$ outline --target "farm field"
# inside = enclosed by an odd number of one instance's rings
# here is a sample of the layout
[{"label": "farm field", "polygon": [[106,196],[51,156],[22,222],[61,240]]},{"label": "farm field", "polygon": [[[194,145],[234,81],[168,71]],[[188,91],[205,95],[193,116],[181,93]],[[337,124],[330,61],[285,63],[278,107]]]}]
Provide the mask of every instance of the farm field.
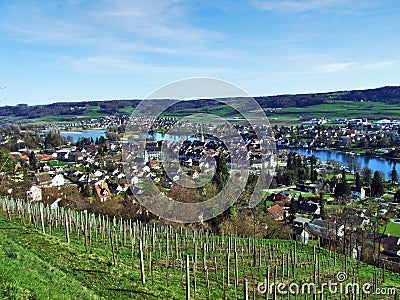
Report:
[{"label": "farm field", "polygon": [[[278,109],[274,112],[268,114],[268,118],[272,125],[284,125],[297,124],[304,119],[310,119],[314,117],[326,117],[332,120],[338,118],[355,118],[366,117],[372,120],[384,118],[400,118],[400,106],[396,104],[390,104],[379,102],[359,102],[339,100],[328,100],[330,103],[300,107],[293,107]],[[108,116],[109,114],[101,111],[100,106],[88,106],[87,111],[84,115],[49,115],[44,117],[31,119],[23,119],[11,116],[7,117],[0,117],[2,123],[22,122],[37,123],[65,123],[80,120],[86,120]],[[242,117],[238,112],[225,105],[213,105],[215,106],[187,109],[183,112],[179,111],[167,111],[163,112],[162,117],[181,117],[189,114],[208,113],[214,114],[227,119],[237,119]],[[125,114],[130,115],[136,110],[130,106],[126,106],[118,109],[117,114]]]},{"label": "farm field", "polygon": [[301,116],[305,119],[309,119],[313,117],[324,117],[329,118],[332,120],[338,118],[354,118],[367,117],[368,119],[395,118],[400,118],[400,109],[399,105],[376,102],[362,102],[340,101],[330,101],[332,103],[315,105],[299,108],[293,107],[280,109],[269,117],[271,123],[277,122],[281,123],[299,121],[299,117]]},{"label": "farm field", "polygon": [[[179,228],[119,220],[73,211],[60,209],[52,210],[45,206],[21,201],[0,199],[0,204],[3,208],[0,214],[0,296],[6,299],[69,299],[73,298],[90,299],[104,298],[110,299],[244,299],[246,294],[249,299],[265,299],[267,295],[256,287],[261,283],[277,283],[314,284],[318,292],[324,282],[337,281],[337,274],[346,274],[342,284],[354,282],[361,284],[370,284],[375,288],[400,288],[400,275],[359,262],[319,247],[314,244],[307,245],[290,241],[217,236],[198,229]],[[384,296],[360,294],[358,299],[393,299],[393,295]],[[287,299],[287,295],[280,294],[272,287],[269,299]],[[314,295],[306,293],[292,297],[299,299],[313,299]],[[325,292],[324,299],[339,299],[341,295],[336,295]]]}]

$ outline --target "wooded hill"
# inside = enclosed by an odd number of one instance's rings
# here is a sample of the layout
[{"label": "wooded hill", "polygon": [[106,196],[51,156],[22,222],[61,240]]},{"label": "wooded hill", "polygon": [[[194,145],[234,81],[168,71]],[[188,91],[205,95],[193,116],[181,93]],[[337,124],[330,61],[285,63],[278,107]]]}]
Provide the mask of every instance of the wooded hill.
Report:
[{"label": "wooded hill", "polygon": [[[21,119],[36,119],[48,116],[99,116],[104,115],[129,113],[141,100],[106,100],[102,101],[61,102],[44,105],[29,106],[25,104],[21,104],[14,106],[6,106],[0,107],[0,117],[9,117]],[[400,104],[400,86],[388,86],[374,89],[343,91],[324,93],[296,94],[279,95],[275,96],[260,96],[255,98],[262,108],[274,108],[303,107],[329,103],[334,103],[334,101],[347,101],[358,102],[362,101],[375,102],[380,102],[390,104]],[[191,109],[197,109],[205,106],[209,108],[213,106],[218,105],[218,101],[205,99],[180,102],[168,111],[177,111]]]}]

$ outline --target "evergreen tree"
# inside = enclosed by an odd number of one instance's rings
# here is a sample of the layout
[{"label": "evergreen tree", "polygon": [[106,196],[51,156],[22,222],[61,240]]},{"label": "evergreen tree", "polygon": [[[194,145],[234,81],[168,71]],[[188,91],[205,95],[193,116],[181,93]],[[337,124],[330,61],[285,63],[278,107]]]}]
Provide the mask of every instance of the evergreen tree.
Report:
[{"label": "evergreen tree", "polygon": [[370,168],[366,167],[364,168],[363,168],[362,172],[363,180],[365,185],[369,185],[371,184],[372,176],[372,170]]},{"label": "evergreen tree", "polygon": [[348,197],[350,193],[350,188],[347,181],[345,172],[343,169],[342,173],[342,177],[340,182],[336,184],[335,192],[334,194],[335,198],[340,199],[344,199]]},{"label": "evergreen tree", "polygon": [[323,193],[320,193],[319,196],[320,211],[320,215],[322,219],[325,219],[326,218],[326,214],[325,207],[326,201],[325,201]]},{"label": "evergreen tree", "polygon": [[290,221],[293,221],[295,217],[295,215],[298,211],[297,203],[294,198],[293,196],[290,203],[289,212],[290,216],[291,214],[290,219]]},{"label": "evergreen tree", "polygon": [[395,194],[394,195],[394,202],[398,202],[399,204],[400,200],[400,190],[397,190]]},{"label": "evergreen tree", "polygon": [[32,150],[29,156],[29,165],[32,170],[36,170],[38,167],[38,162],[35,154]]},{"label": "evergreen tree", "polygon": [[371,186],[371,191],[374,196],[380,196],[384,194],[384,190],[383,181],[382,177],[379,171],[375,171],[372,179]]},{"label": "evergreen tree", "polygon": [[237,209],[236,211],[236,206],[233,204],[234,205],[230,206],[229,211],[229,217],[232,219],[236,219],[238,218]]},{"label": "evergreen tree", "polygon": [[216,160],[216,164],[215,181],[219,189],[222,189],[225,185],[229,178],[229,169],[227,165],[226,158],[226,156],[221,152],[220,152]]},{"label": "evergreen tree", "polygon": [[362,185],[361,177],[359,173],[357,171],[355,178],[355,186],[357,187],[361,187]]},{"label": "evergreen tree", "polygon": [[316,158],[313,154],[310,159],[311,164],[310,171],[310,179],[312,182],[316,182],[318,178],[317,179],[318,175],[318,174],[315,170]]},{"label": "evergreen tree", "polygon": [[390,173],[391,183],[394,184],[398,181],[398,173],[396,169],[396,165],[394,165],[393,168]]},{"label": "evergreen tree", "polygon": [[298,200],[299,202],[303,202],[304,200],[304,198],[300,192],[300,194]]}]

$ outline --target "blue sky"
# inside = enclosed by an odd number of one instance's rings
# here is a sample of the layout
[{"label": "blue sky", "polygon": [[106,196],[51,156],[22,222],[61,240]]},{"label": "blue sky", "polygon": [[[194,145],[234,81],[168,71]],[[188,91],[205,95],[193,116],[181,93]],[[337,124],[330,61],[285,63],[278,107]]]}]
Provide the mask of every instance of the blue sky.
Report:
[{"label": "blue sky", "polygon": [[12,1],[0,0],[0,105],[14,105],[18,103],[39,104],[60,101],[73,101],[101,99],[142,99],[156,89],[172,81],[190,77],[211,77],[229,81],[245,90],[252,96],[371,88],[388,85],[400,85],[400,0],[281,0],[216,1],[194,0],[190,1],[134,0],[72,0]]}]

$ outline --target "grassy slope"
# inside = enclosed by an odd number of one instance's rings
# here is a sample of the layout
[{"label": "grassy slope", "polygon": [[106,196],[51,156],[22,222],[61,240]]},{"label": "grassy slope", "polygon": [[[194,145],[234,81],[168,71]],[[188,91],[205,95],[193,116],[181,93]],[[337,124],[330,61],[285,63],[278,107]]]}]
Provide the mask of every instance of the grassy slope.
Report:
[{"label": "grassy slope", "polygon": [[101,298],[112,299],[158,299],[163,298],[178,299],[175,294],[174,289],[169,290],[157,283],[152,286],[151,290],[140,285],[140,274],[124,267],[114,268],[108,260],[104,259],[104,255],[95,250],[92,255],[86,254],[81,244],[75,243],[67,244],[60,237],[41,234],[30,226],[24,227],[16,220],[10,223],[1,211],[0,216],[0,299],[97,299]]},{"label": "grassy slope", "polygon": [[[21,243],[17,243],[7,234],[0,236],[0,297],[3,299],[24,299],[28,298],[41,299],[76,299],[80,298],[87,299],[98,299],[99,297],[90,290],[84,287],[72,276],[62,271],[48,262],[44,260],[31,251],[24,249]],[[10,228],[6,230],[12,231],[19,230],[18,228]],[[28,231],[23,234],[30,234]]]},{"label": "grassy slope", "polygon": [[271,116],[269,120],[286,121],[291,122],[289,121],[299,120],[299,116],[302,116],[306,118],[316,117],[320,117],[324,116],[331,119],[340,118],[349,118],[366,117],[376,119],[387,117],[400,117],[400,108],[398,105],[394,105],[377,102],[361,102],[339,101],[332,101],[332,103],[326,104],[315,105],[302,108],[285,108],[277,111],[277,113]]},{"label": "grassy slope", "polygon": [[[395,237],[400,237],[400,223],[390,222],[387,225],[386,229],[385,234],[389,234]],[[382,232],[384,231],[384,227],[383,226],[380,230],[380,232]]]},{"label": "grassy slope", "polygon": [[[171,270],[169,282],[165,282],[165,272],[162,266],[162,261],[154,261],[154,283],[148,277],[146,286],[141,286],[138,265],[133,270],[130,265],[129,248],[126,259],[121,256],[117,267],[113,267],[110,249],[105,253],[104,245],[100,244],[94,248],[92,254],[86,253],[81,239],[72,238],[70,245],[66,243],[62,231],[53,231],[52,235],[43,235],[31,225],[27,226],[21,225],[15,215],[11,224],[7,219],[4,212],[0,212],[0,299],[94,299],[98,298],[113,299],[185,299],[184,279],[179,274],[179,266],[175,271]],[[400,276],[391,272],[386,272],[386,287],[400,287]],[[360,275],[365,278],[372,278],[374,267],[361,264]],[[212,285],[212,299],[222,299],[222,287]],[[313,250],[312,246],[304,245],[299,248],[305,257],[312,257]],[[331,254],[327,249],[321,249],[322,260],[332,259]],[[274,243],[279,243],[283,248],[292,246],[289,241],[270,241]],[[205,299],[204,287],[200,290],[201,283],[199,281],[198,286],[199,290],[198,299]],[[338,260],[336,268],[340,271],[342,263]],[[302,279],[307,280],[307,275]]]}]

